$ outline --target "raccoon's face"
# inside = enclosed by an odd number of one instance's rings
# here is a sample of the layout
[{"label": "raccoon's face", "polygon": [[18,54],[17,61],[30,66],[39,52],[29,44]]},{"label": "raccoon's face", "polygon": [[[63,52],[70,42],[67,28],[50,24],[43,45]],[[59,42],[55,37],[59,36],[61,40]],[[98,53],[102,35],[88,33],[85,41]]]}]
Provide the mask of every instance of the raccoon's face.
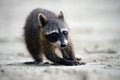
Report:
[{"label": "raccoon's face", "polygon": [[53,31],[52,33],[46,35],[46,37],[54,46],[58,47],[62,47],[62,48],[67,46],[68,42],[68,30],[63,30],[61,29],[57,31]]},{"label": "raccoon's face", "polygon": [[[63,18],[63,13],[61,12],[59,16],[57,17],[59,18],[52,19],[46,22],[46,24],[44,26],[43,31],[44,29],[45,38],[53,45],[57,47],[59,47],[63,48],[67,46],[68,42],[68,33],[69,35],[68,31],[69,33],[68,29],[69,31],[68,27]],[[42,20],[46,20],[48,18],[46,17],[42,15],[42,16],[44,19]]]},{"label": "raccoon's face", "polygon": [[52,20],[49,22],[48,23],[44,28],[44,31],[46,39],[48,39],[48,42],[49,40],[51,44],[57,47],[62,47],[60,48],[66,47],[68,43],[68,39],[69,31],[67,30],[69,30],[65,22],[60,20],[55,20],[57,19],[53,20]]}]

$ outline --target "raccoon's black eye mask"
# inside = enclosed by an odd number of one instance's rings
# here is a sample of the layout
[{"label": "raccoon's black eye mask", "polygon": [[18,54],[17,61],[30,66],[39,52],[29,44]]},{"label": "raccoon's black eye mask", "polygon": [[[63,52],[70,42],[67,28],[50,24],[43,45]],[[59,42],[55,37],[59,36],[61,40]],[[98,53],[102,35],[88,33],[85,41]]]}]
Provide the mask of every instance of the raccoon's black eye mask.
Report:
[{"label": "raccoon's black eye mask", "polygon": [[46,35],[46,37],[49,41],[54,42],[56,42],[58,39],[60,35],[57,33],[51,33],[53,34]]},{"label": "raccoon's black eye mask", "polygon": [[[67,31],[64,31],[61,33],[54,32],[54,33],[48,34],[48,35],[46,35],[46,37],[50,42],[56,42],[59,38],[64,36],[67,39],[68,38],[68,32]],[[62,35],[64,35],[62,36]]]}]

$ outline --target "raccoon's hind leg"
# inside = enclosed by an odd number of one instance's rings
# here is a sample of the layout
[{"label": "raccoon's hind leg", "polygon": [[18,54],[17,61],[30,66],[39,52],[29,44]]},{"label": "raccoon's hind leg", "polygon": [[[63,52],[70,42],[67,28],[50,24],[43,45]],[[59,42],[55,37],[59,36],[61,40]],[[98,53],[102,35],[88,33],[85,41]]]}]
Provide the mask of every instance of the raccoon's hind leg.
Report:
[{"label": "raccoon's hind leg", "polygon": [[41,54],[40,53],[40,47],[39,43],[35,42],[31,43],[26,43],[27,47],[28,50],[32,57],[33,57],[34,61],[30,62],[26,62],[23,64],[38,64],[43,62],[43,59]]},{"label": "raccoon's hind leg", "polygon": [[38,34],[39,33],[35,34],[37,33],[27,32],[25,34],[25,40],[26,46],[29,52],[35,61],[31,62],[25,62],[25,64],[38,64],[43,62],[43,60],[41,52],[41,47]]}]

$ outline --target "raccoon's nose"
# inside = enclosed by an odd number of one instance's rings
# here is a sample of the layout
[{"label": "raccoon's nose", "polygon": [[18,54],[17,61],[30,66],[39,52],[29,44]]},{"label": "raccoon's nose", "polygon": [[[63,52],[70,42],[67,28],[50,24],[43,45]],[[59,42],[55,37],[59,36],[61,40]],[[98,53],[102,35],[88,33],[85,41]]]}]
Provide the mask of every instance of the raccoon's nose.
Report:
[{"label": "raccoon's nose", "polygon": [[65,43],[61,43],[61,47],[66,47],[67,45]]}]

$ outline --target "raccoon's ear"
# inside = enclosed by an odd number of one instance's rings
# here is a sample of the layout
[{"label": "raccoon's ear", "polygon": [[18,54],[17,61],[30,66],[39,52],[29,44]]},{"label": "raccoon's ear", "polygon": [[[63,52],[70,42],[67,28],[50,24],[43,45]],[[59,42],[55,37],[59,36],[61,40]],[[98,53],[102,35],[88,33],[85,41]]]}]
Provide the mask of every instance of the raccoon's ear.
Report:
[{"label": "raccoon's ear", "polygon": [[59,19],[63,19],[64,21],[64,16],[62,11],[60,11],[59,16],[58,14]]},{"label": "raccoon's ear", "polygon": [[38,21],[40,27],[41,25],[43,28],[48,21],[47,17],[43,14],[41,13],[39,13],[38,16]]}]

